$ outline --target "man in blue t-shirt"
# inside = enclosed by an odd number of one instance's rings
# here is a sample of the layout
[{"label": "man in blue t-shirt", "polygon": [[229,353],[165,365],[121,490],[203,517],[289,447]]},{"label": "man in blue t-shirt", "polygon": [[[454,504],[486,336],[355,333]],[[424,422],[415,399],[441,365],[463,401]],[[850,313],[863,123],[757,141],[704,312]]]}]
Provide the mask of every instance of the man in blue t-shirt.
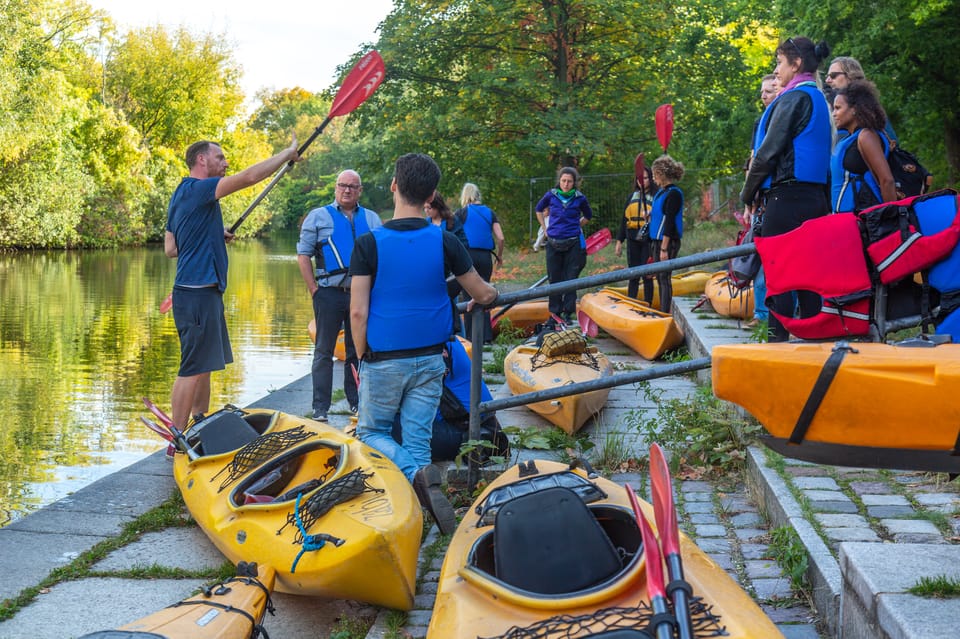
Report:
[{"label": "man in blue t-shirt", "polygon": [[228,163],[219,144],[208,141],[195,142],[186,150],[185,159],[190,172],[177,187],[169,203],[165,237],[166,256],[177,258],[172,308],[181,346],[181,366],[173,386],[171,402],[174,425],[181,430],[185,429],[190,416],[209,411],[211,371],[224,369],[233,359],[225,322],[222,297],[227,284],[228,259],[225,245],[235,237],[224,226],[219,200],[237,191],[252,186],[271,175],[287,162],[300,161],[295,134],[291,145],[276,155],[225,178]]}]

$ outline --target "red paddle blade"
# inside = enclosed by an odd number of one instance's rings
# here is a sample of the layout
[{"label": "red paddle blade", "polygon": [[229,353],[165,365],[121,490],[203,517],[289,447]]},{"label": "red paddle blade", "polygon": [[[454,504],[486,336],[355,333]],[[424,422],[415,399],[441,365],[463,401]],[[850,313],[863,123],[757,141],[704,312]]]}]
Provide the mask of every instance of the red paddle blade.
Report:
[{"label": "red paddle blade", "polygon": [[612,239],[612,234],[609,228],[603,228],[586,238],[586,251],[589,256],[597,252],[609,244]]},{"label": "red paddle blade", "polygon": [[173,442],[173,435],[166,429],[155,422],[143,416],[140,416],[140,420],[151,430],[158,434],[168,442]]},{"label": "red paddle blade", "polygon": [[648,186],[646,183],[646,175],[644,153],[640,153],[636,156],[634,165],[635,171],[635,178],[642,188],[646,189]]},{"label": "red paddle blade", "polygon": [[655,516],[663,545],[664,555],[680,554],[678,524],[674,503],[669,469],[661,447],[656,443],[652,443],[650,450],[650,474]]},{"label": "red paddle blade", "polygon": [[360,59],[343,81],[339,90],[333,102],[328,117],[331,118],[349,113],[366,100],[379,86],[385,78],[385,66],[382,58],[377,51],[370,51]]},{"label": "red paddle blade", "polygon": [[172,292],[160,303],[159,310],[161,314],[165,314],[171,310],[172,306]]},{"label": "red paddle blade", "polygon": [[644,553],[646,558],[646,572],[647,588],[651,599],[665,597],[664,576],[662,560],[657,540],[647,520],[640,508],[639,503],[633,490],[630,486],[625,486],[627,494],[641,533]]},{"label": "red paddle blade", "polygon": [[143,397],[142,400],[144,404],[165,426],[169,426],[173,425],[173,420],[147,397]]},{"label": "red paddle blade", "polygon": [[578,323],[583,334],[584,335],[593,338],[597,336],[599,331],[598,326],[584,311],[578,309],[577,313]]},{"label": "red paddle blade", "polygon": [[655,112],[655,123],[658,140],[665,154],[672,138],[674,123],[673,108],[673,104],[665,104],[658,107]]}]

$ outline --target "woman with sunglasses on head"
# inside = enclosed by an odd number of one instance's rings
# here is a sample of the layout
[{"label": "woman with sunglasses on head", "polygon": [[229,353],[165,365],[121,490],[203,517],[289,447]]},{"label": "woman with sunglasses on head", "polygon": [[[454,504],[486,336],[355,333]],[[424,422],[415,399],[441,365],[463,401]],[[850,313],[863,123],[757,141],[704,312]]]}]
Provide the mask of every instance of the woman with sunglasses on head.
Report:
[{"label": "woman with sunglasses on head", "polygon": [[[851,57],[841,56],[832,59],[825,77],[825,83],[831,92],[836,92],[845,88],[852,82],[866,80],[865,73],[859,61]],[[885,117],[883,131],[892,146],[897,146],[898,138],[889,120]],[[842,138],[846,134],[846,130],[838,128],[837,135]]]},{"label": "woman with sunglasses on head", "polygon": [[[781,88],[780,94],[764,111],[754,139],[754,152],[740,197],[745,204],[752,204],[758,194],[764,207],[761,235],[767,237],[783,234],[797,228],[804,222],[831,212],[827,196],[828,176],[831,151],[831,123],[828,105],[816,81],[816,72],[819,65],[830,53],[826,42],[815,44],[807,37],[789,38],[779,45],[776,51],[777,64],[774,73]],[[781,315],[791,317],[798,302],[803,317],[816,313],[820,306],[820,296],[814,293],[804,291],[797,294],[797,299],[791,294],[768,297],[768,306]],[[786,341],[790,334],[772,314],[770,319],[771,341]]]},{"label": "woman with sunglasses on head", "polygon": [[889,144],[882,130],[886,117],[874,85],[867,80],[855,80],[835,93],[833,103],[833,119],[838,131],[844,131],[845,135],[836,144],[831,159],[831,202],[834,212],[860,211],[880,203],[897,200],[896,186],[887,159]]}]

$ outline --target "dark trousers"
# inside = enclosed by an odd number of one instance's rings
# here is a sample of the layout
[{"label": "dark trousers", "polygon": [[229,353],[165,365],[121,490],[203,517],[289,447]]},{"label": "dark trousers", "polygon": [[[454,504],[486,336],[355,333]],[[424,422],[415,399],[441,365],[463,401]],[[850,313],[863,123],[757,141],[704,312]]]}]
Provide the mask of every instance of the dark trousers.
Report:
[{"label": "dark trousers", "polygon": [[[672,295],[672,271],[663,272],[656,274],[659,291],[660,311],[667,313],[671,313]],[[679,238],[671,238],[668,243],[667,251],[668,259],[675,259],[680,251],[681,241]],[[650,251],[655,262],[665,261],[660,259],[660,251],[662,244],[662,240],[650,240]]]},{"label": "dark trousers", "polygon": [[[474,267],[482,279],[487,282],[491,281],[493,270],[493,255],[489,250],[483,249],[470,249],[469,252],[472,259]],[[489,311],[484,311],[484,322],[485,330],[483,342],[491,342],[493,338]],[[467,339],[472,339],[472,325],[471,314],[466,314],[463,316],[464,324],[464,333]],[[469,297],[464,292],[461,296],[462,301],[469,301]]]},{"label": "dark trousers", "polygon": [[344,364],[344,375],[343,386],[348,403],[352,406],[358,406],[358,394],[356,382],[351,368],[358,365],[350,324],[349,314],[350,294],[349,290],[336,287],[320,287],[313,296],[313,306],[317,330],[312,367],[313,396],[312,405],[314,411],[328,412],[331,402],[333,375],[333,355],[338,333],[342,328],[345,333],[346,360]]},{"label": "dark trousers", "polygon": [[[586,262],[586,252],[577,242],[570,248],[563,250],[556,250],[549,241],[546,248],[546,265],[548,277],[551,284],[577,279],[585,266]],[[571,316],[576,312],[577,290],[561,294],[551,294],[548,298],[548,307],[550,312],[557,315],[566,315]]]},{"label": "dark trousers", "polygon": [[[803,222],[829,213],[830,207],[825,188],[821,185],[797,183],[786,185],[776,186],[765,193],[765,208],[761,230],[762,237],[770,237],[789,232],[799,227]],[[819,295],[810,291],[797,291],[767,297],[767,308],[785,317],[793,317],[798,309],[801,317],[810,317],[819,311],[822,301]],[[769,342],[783,342],[789,340],[789,333],[772,312],[768,318]]]},{"label": "dark trousers", "polygon": [[[648,240],[636,240],[628,238],[626,242],[628,268],[642,265],[647,263],[650,257],[650,244]],[[643,282],[644,295],[643,300],[650,305],[653,298],[653,277],[644,277]],[[639,291],[640,278],[628,280],[627,295],[632,298],[637,299]]]}]

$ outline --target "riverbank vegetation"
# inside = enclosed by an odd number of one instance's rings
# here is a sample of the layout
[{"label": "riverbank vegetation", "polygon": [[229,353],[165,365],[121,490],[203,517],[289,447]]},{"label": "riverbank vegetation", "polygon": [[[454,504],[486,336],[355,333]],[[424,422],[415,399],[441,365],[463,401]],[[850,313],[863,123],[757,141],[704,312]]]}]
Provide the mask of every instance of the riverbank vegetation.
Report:
[{"label": "riverbank vegetation", "polygon": [[[444,169],[443,192],[455,195],[464,180],[477,182],[502,219],[512,243],[527,239],[530,202],[551,186],[557,166],[577,165],[595,190],[615,191],[610,209],[623,204],[637,151],[652,159],[661,151],[654,134],[653,112],[660,103],[674,103],[676,126],[670,152],[690,168],[684,186],[691,193],[707,193],[705,186],[724,176],[736,184],[753,122],[759,113],[758,79],[773,68],[772,52],[780,38],[800,33],[828,41],[836,54],[857,56],[880,89],[887,110],[904,146],[918,153],[942,187],[956,182],[960,165],[960,121],[954,108],[960,80],[950,66],[960,55],[959,1],[890,3],[882,7],[860,0],[835,5],[799,0],[774,5],[758,1],[690,0],[678,3],[619,0],[463,0],[456,2],[397,0],[374,45],[386,59],[387,79],[378,92],[349,118],[337,119],[311,149],[308,159],[287,177],[240,229],[244,235],[258,234],[270,226],[293,227],[309,208],[330,201],[337,169],[355,166],[365,178],[365,203],[378,210],[388,210],[392,160],[407,150],[432,153]],[[287,145],[291,127],[304,140],[327,113],[335,88],[317,95],[295,87],[244,96],[239,85],[241,70],[225,35],[157,26],[121,32],[107,15],[78,0],[2,0],[0,32],[0,249],[102,247],[142,243],[161,239],[168,196],[185,171],[181,158],[185,146],[198,139],[221,140],[234,168],[246,166]],[[225,219],[235,219],[257,193],[251,189],[223,200]],[[703,196],[698,209],[719,211],[737,186],[715,197]],[[624,176],[611,187],[588,178],[611,174]],[[344,52],[344,73],[364,51]]]}]

